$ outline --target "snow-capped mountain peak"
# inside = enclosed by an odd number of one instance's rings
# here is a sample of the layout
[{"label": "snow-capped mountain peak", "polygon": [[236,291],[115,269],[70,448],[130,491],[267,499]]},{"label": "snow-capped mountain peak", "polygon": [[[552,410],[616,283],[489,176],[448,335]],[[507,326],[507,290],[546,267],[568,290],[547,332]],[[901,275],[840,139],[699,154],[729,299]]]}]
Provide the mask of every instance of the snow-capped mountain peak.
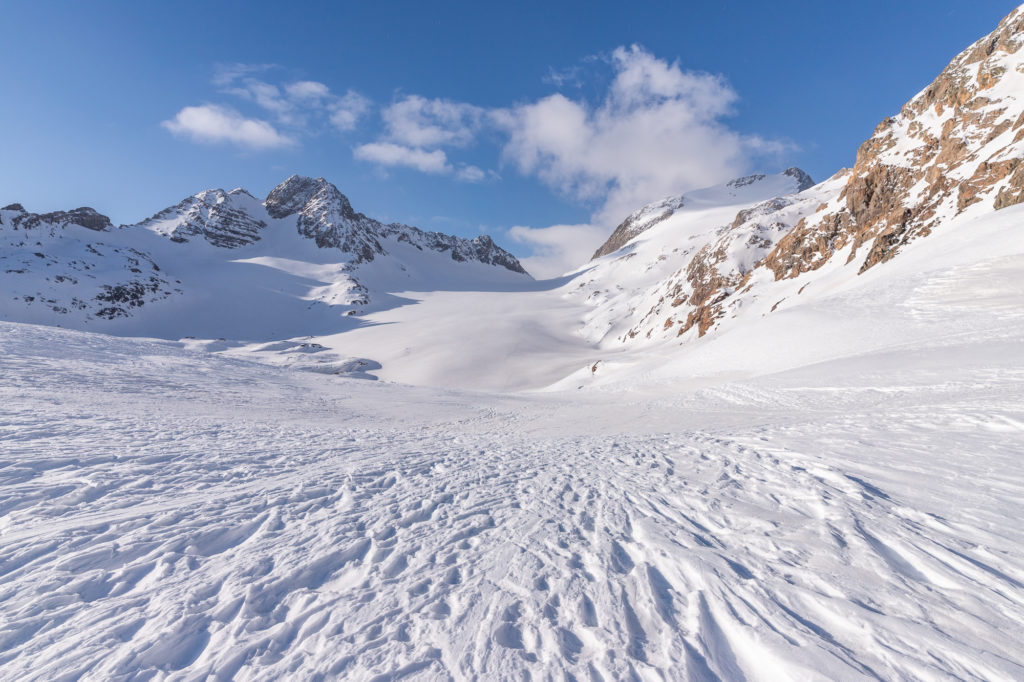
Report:
[{"label": "snow-capped mountain peak", "polygon": [[776,175],[757,174],[740,177],[722,184],[676,196],[669,197],[647,205],[630,214],[614,231],[607,240],[593,255],[594,260],[613,253],[641,234],[667,219],[686,206],[705,208],[710,205],[726,205],[748,203],[803,191],[815,185],[811,177],[799,168],[791,167]]},{"label": "snow-capped mountain peak", "polygon": [[185,199],[175,206],[169,207],[137,225],[169,238],[173,242],[183,243],[200,236],[215,247],[236,248],[254,243],[260,239],[262,232],[267,226],[267,216],[259,201],[244,189],[239,188],[226,192],[221,189],[205,190]]},{"label": "snow-capped mountain peak", "polygon": [[109,219],[89,208],[35,215],[13,203],[0,211],[0,277],[6,295],[0,303],[1,318],[92,328],[98,324],[106,331],[178,338],[187,335],[261,337],[341,330],[353,323],[342,320],[388,300],[388,291],[447,287],[484,289],[530,279],[517,259],[485,236],[468,239],[397,224],[384,224],[355,211],[347,198],[327,180],[294,175],[273,189],[263,203],[244,189],[211,189],[197,193],[139,223],[112,230]]},{"label": "snow-capped mountain peak", "polygon": [[94,231],[103,231],[108,230],[112,227],[110,219],[89,207],[82,207],[68,211],[59,211],[42,214],[28,213],[21,204],[13,203],[0,210],[0,223],[4,222],[4,214],[6,219],[14,229],[32,230],[41,227],[62,228],[68,225],[78,225]]},{"label": "snow-capped mountain peak", "polygon": [[337,203],[341,209],[341,213],[352,219],[356,216],[347,198],[333,185],[321,177],[315,178],[294,174],[270,191],[264,202],[266,208],[271,217],[278,218],[283,218],[302,211],[316,196],[321,195],[321,201]]}]

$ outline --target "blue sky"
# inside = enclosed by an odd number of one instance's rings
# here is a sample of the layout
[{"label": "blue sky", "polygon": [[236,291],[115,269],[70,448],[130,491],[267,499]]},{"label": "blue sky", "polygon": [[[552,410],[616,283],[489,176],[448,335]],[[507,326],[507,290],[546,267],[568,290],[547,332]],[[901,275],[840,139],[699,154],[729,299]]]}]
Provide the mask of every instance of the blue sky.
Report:
[{"label": "blue sky", "polygon": [[6,29],[0,42],[0,204],[18,201],[34,212],[90,205],[120,222],[135,222],[204,188],[243,186],[259,197],[292,172],[329,178],[368,216],[469,236],[485,231],[519,255],[550,256],[549,268],[586,250],[630,210],[661,196],[723,181],[741,173],[799,165],[819,180],[852,163],[858,146],[879,121],[929,83],[955,54],[990,30],[1015,6],[1012,2],[946,0],[871,2],[486,3],[8,2],[2,6]]}]

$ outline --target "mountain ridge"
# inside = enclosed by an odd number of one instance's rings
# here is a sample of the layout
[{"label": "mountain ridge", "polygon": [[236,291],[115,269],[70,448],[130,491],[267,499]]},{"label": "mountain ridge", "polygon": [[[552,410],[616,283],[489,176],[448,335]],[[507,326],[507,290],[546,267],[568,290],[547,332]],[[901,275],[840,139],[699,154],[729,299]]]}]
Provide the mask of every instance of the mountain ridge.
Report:
[{"label": "mountain ridge", "polygon": [[[693,328],[700,338],[762,297],[773,297],[768,315],[814,280],[810,274],[824,267],[854,269],[854,276],[893,259],[911,243],[958,219],[971,219],[1024,201],[1024,99],[1018,93],[1024,92],[1024,7],[1017,7],[993,31],[958,54],[934,81],[903,106],[897,116],[884,119],[859,149],[854,168],[841,170],[822,184],[740,210],[727,225],[720,217],[679,229],[705,233],[701,247],[685,249],[682,257],[660,252],[649,257],[677,263],[674,273],[634,294],[628,304],[619,296],[617,305],[591,294],[588,299],[596,303],[590,319],[608,319],[612,314],[602,306],[618,305],[620,320],[634,321],[627,329],[616,323],[618,341],[683,337]],[[631,214],[594,255],[600,271],[602,258],[636,257],[633,241],[664,222],[671,223],[686,203],[682,198],[675,204],[653,203]],[[595,275],[591,287],[608,289],[612,280]],[[662,236],[664,247],[671,251],[676,239],[670,231]],[[803,283],[793,292],[781,282],[798,279]],[[648,259],[646,270],[656,266]]]},{"label": "mountain ridge", "polygon": [[[230,307],[231,301],[214,302],[216,296],[253,298],[252,287],[293,310],[326,305],[328,318],[352,315],[389,300],[385,290],[447,281],[462,286],[488,287],[503,279],[502,271],[515,278],[531,279],[517,259],[485,235],[468,239],[394,223],[387,225],[354,211],[346,196],[324,179],[294,175],[275,187],[262,202],[242,188],[202,190],[138,223],[114,227],[108,218],[88,207],[36,215],[13,203],[0,210],[0,280],[8,294],[0,305],[4,318],[77,325],[160,315],[170,312],[180,317],[183,297],[195,299],[196,315],[209,317],[210,310]],[[262,315],[257,301],[245,303],[253,319]],[[286,286],[258,282],[264,275],[274,281],[287,274]],[[187,319],[182,318],[182,336],[192,330]],[[297,318],[289,329],[301,332]],[[114,332],[124,324],[104,326]],[[311,329],[324,329],[322,324],[312,322]],[[154,305],[164,313],[149,312]]]}]

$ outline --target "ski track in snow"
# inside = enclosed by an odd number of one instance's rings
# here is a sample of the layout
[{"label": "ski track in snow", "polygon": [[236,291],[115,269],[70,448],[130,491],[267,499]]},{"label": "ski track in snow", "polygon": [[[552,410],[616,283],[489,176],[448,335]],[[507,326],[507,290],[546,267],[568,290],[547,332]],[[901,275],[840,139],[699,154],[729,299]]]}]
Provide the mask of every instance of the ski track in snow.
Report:
[{"label": "ski track in snow", "polygon": [[[1005,377],[997,402],[988,386],[898,390],[889,402],[850,387],[830,402],[823,387],[734,386],[689,400],[574,402],[576,396],[509,397],[420,389],[299,373],[179,350],[171,344],[123,340],[4,323],[0,408],[0,678],[7,679],[229,679],[471,679],[629,679],[1020,679],[1024,674],[1024,586],[1021,375]],[[766,400],[788,417],[760,421]]]}]

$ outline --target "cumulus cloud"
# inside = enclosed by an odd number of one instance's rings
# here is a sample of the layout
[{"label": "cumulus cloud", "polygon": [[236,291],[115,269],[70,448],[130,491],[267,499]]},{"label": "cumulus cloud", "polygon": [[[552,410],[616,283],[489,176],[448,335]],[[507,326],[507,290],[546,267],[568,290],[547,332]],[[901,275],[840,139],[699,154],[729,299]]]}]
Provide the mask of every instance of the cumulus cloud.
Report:
[{"label": "cumulus cloud", "polygon": [[558,225],[542,228],[534,228],[523,226],[516,226],[508,229],[508,236],[514,241],[530,248],[533,253],[528,257],[520,259],[526,269],[536,278],[543,279],[555,277],[575,269],[589,261],[594,252],[608,236],[608,232],[604,227],[591,224],[577,224],[573,225]]},{"label": "cumulus cloud", "polygon": [[399,100],[383,110],[382,116],[387,129],[387,137],[397,143],[416,147],[465,146],[472,142],[480,129],[485,112],[483,108],[469,104],[442,99],[428,99],[420,96],[412,95]]},{"label": "cumulus cloud", "polygon": [[[340,132],[352,131],[372,107],[372,101],[352,89],[341,95],[333,93],[325,83],[311,80],[269,82],[267,72],[281,68],[273,65],[222,64],[217,67],[213,81],[221,93],[249,102],[262,109],[277,126],[285,131],[281,136],[293,142],[305,135],[315,134],[328,127]],[[234,110],[222,106],[208,105],[223,112]],[[262,122],[267,126],[274,128],[270,123]]]},{"label": "cumulus cloud", "polygon": [[258,150],[285,147],[294,144],[295,140],[283,134],[267,121],[246,118],[233,109],[221,106],[206,104],[206,105],[183,107],[173,119],[161,123],[162,126],[174,134],[190,138],[194,141],[204,143],[231,143],[241,147]]},{"label": "cumulus cloud", "polygon": [[343,132],[354,130],[358,122],[372,107],[371,100],[352,90],[348,90],[345,95],[330,99],[327,106],[330,116],[330,121],[337,130]]},{"label": "cumulus cloud", "polygon": [[452,165],[442,147],[465,147],[473,142],[485,123],[487,111],[474,105],[442,99],[429,99],[414,94],[402,98],[384,109],[381,114],[385,129],[377,142],[355,147],[354,154],[357,159],[373,162],[383,166],[403,166],[433,174],[452,174],[456,180],[478,184],[490,178],[498,178],[497,174],[470,164]]},{"label": "cumulus cloud", "polygon": [[451,172],[452,168],[449,164],[445,152],[441,150],[434,150],[430,151],[386,142],[379,142],[360,145],[354,149],[354,156],[358,159],[372,162],[384,166],[402,166],[412,168],[422,172],[438,174]]},{"label": "cumulus cloud", "polygon": [[668,63],[636,45],[615,49],[609,60],[615,75],[602,102],[595,105],[557,93],[534,102],[492,112],[491,120],[508,135],[502,157],[526,175],[535,175],[551,187],[576,200],[601,202],[591,221],[609,228],[639,206],[661,197],[725,181],[746,172],[753,156],[778,151],[782,146],[760,138],[744,136],[728,127],[723,120],[730,114],[738,96],[720,76],[684,70],[677,62]]},{"label": "cumulus cloud", "polygon": [[456,178],[463,181],[474,183],[484,182],[490,175],[478,167],[473,165],[465,165],[456,172]]},{"label": "cumulus cloud", "polygon": [[295,100],[304,101],[312,100],[317,101],[321,100],[330,96],[330,90],[325,84],[313,81],[299,81],[285,85],[285,90],[289,96]]}]

